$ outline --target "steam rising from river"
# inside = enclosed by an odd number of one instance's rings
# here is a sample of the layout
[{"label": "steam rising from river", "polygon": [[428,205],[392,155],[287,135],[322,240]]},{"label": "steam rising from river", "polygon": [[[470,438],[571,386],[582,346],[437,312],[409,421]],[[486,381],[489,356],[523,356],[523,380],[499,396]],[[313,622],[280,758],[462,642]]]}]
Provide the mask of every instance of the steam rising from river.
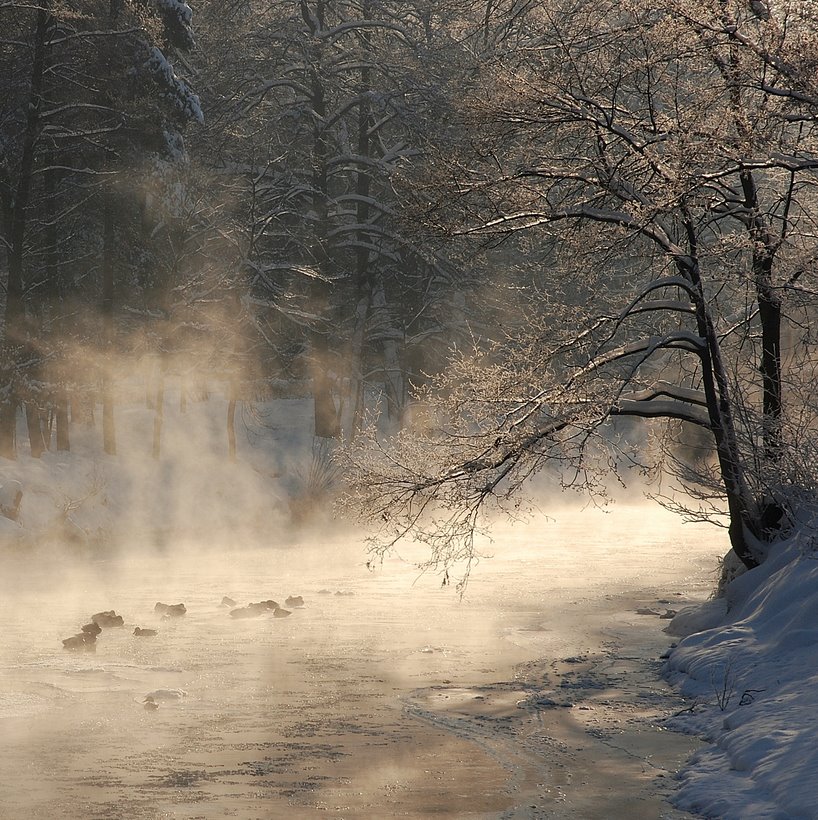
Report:
[{"label": "steam rising from river", "polygon": [[[590,624],[598,607],[622,596],[688,593],[692,573],[699,591],[723,545],[713,530],[681,529],[672,516],[624,507],[609,515],[598,510],[560,512],[553,522],[495,532],[494,558],[479,565],[462,601],[434,575],[418,576],[410,550],[375,570],[367,569],[360,539],[318,534],[296,542],[280,531],[263,547],[217,541],[169,541],[160,549],[137,538],[113,554],[17,565],[17,575],[4,577],[0,614],[5,624],[0,649],[0,721],[5,750],[0,766],[0,805],[8,816],[83,818],[223,817],[228,811],[241,816],[324,816],[328,810],[358,816],[502,813],[520,801],[553,799],[543,792],[530,796],[524,751],[512,751],[501,728],[522,714],[514,702],[549,684],[536,669],[556,658],[585,657],[601,651]],[[125,628],[103,630],[95,652],[74,654],[59,645],[94,612],[113,608],[125,617]],[[220,603],[225,594],[240,603],[302,594],[306,604],[286,618],[233,619]],[[436,710],[448,700],[460,710],[465,703],[497,710],[479,719]],[[182,691],[186,694],[151,711],[144,708],[145,695],[155,690]],[[153,612],[155,601],[187,604],[185,617],[164,620]],[[134,626],[156,628],[155,638],[134,637]],[[532,783],[565,783],[543,770]],[[553,760],[560,746],[552,746],[544,760]],[[612,816],[583,811],[582,818]],[[616,768],[621,784],[631,775]]]},{"label": "steam rising from river", "polygon": [[[0,481],[19,480],[24,490],[20,524],[3,523],[0,583],[0,732],[5,744],[0,766],[0,817],[129,818],[311,815],[329,810],[380,817],[385,809],[412,816],[464,812],[500,813],[514,804],[514,766],[495,737],[486,741],[420,720],[429,697],[483,698],[473,687],[504,693],[512,711],[530,692],[514,689],[518,663],[544,657],[568,657],[596,651],[589,636],[563,629],[566,612],[651,584],[680,582],[678,520],[653,508],[633,507],[625,515],[570,505],[552,488],[544,488],[541,506],[551,517],[526,528],[495,527],[479,551],[493,557],[477,566],[462,600],[434,574],[418,574],[423,547],[409,544],[374,568],[368,566],[362,534],[329,516],[327,506],[300,507],[313,455],[309,394],[286,398],[241,394],[235,421],[237,459],[228,459],[227,407],[234,390],[229,381],[182,379],[182,365],[165,362],[163,402],[159,413],[156,362],[120,363],[116,385],[117,457],[101,455],[100,407],[96,404],[96,426],[72,425],[71,453],[52,452],[0,465]],[[220,602],[227,595],[239,605],[302,594],[306,605],[285,618],[234,619]],[[93,652],[69,653],[60,644],[99,611],[111,609],[124,616],[125,628],[104,629]],[[725,549],[717,533],[707,529],[690,551],[697,573]],[[186,604],[185,617],[165,620],[153,611],[156,602]],[[148,692],[185,692],[154,710],[145,708]],[[154,637],[135,637],[136,626],[158,631]],[[154,452],[158,418],[162,439]]]}]

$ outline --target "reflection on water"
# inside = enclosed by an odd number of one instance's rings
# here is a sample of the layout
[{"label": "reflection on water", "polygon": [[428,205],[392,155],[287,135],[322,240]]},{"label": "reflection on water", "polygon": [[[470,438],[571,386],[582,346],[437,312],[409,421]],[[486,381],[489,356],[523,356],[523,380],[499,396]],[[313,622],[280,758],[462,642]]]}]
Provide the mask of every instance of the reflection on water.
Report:
[{"label": "reflection on water", "polygon": [[[318,544],[260,549],[235,549],[224,555],[199,544],[174,558],[132,554],[86,566],[77,561],[18,567],[7,573],[0,608],[0,730],[5,744],[0,763],[0,818],[310,817],[329,812],[341,816],[496,816],[515,807],[519,782],[511,756],[494,744],[430,718],[418,705],[423,699],[461,699],[501,681],[514,681],[520,664],[542,657],[578,656],[595,648],[586,630],[613,594],[671,586],[675,592],[699,592],[710,579],[710,566],[721,548],[708,530],[680,529],[674,519],[592,513],[574,517],[563,527],[547,523],[513,530],[495,539],[495,559],[481,563],[462,602],[433,576],[418,576],[409,562],[395,557],[373,574],[357,544]],[[93,652],[64,652],[60,640],[79,630],[92,613],[111,608],[124,615],[125,627],[104,629]],[[239,604],[302,595],[306,604],[287,617],[231,618],[221,599],[227,594]],[[186,603],[184,617],[161,619],[153,610],[157,601]],[[668,556],[677,556],[683,539],[687,561],[680,569]],[[154,637],[133,636],[136,626],[158,630]],[[152,697],[157,690],[177,691],[178,697]]]}]

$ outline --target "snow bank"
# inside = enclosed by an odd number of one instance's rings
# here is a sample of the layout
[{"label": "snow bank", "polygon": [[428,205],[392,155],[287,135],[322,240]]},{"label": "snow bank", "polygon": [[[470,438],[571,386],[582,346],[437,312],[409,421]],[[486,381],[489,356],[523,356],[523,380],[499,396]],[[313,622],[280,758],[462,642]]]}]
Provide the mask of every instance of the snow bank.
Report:
[{"label": "snow bank", "polygon": [[763,565],[735,579],[727,589],[727,610],[718,626],[711,625],[720,605],[709,603],[699,624],[693,612],[679,613],[683,620],[671,624],[668,631],[677,633],[706,625],[712,626],[686,636],[669,656],[664,675],[683,695],[694,700],[691,709],[669,721],[671,728],[703,735],[711,744],[693,757],[681,775],[681,784],[675,801],[678,807],[705,816],[728,820],[806,818],[818,818],[818,553],[793,539]]}]

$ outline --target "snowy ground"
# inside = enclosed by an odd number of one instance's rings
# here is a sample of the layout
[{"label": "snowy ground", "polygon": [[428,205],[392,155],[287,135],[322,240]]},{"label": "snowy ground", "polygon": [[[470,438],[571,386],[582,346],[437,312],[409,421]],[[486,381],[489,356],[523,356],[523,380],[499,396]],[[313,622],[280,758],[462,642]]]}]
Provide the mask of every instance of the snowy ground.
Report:
[{"label": "snowy ground", "polygon": [[[480,779],[534,800],[526,815],[517,800],[485,807],[484,816],[610,817],[616,800],[624,797],[632,817],[682,816],[685,811],[716,818],[818,818],[818,557],[811,542],[794,542],[773,561],[733,582],[727,600],[689,610],[671,624],[676,634],[688,633],[666,662],[664,674],[688,701],[674,703],[659,686],[657,657],[671,638],[661,633],[660,613],[706,597],[716,556],[724,550],[724,534],[703,529],[695,535],[671,518],[660,519],[662,538],[644,534],[648,519],[639,507],[623,514],[584,513],[558,545],[583,558],[549,577],[549,562],[518,551],[506,576],[498,560],[479,567],[470,589],[490,628],[489,652],[507,651],[504,662],[480,666],[480,646],[446,637],[447,654],[434,652],[440,640],[428,639],[437,675],[416,685],[415,671],[390,695],[379,689],[373,714],[385,709],[385,725],[402,710],[420,747],[450,736],[449,763],[462,758],[464,745],[485,755],[470,777],[461,766],[458,785],[468,793]],[[132,574],[145,571],[154,590],[169,577],[165,559],[177,551],[230,543],[230,548],[291,549],[291,499],[301,494],[308,468],[298,454],[310,454],[308,414],[298,400],[281,401],[239,418],[239,461],[226,462],[225,400],[216,393],[206,402],[189,404],[188,414],[166,411],[161,459],[150,458],[154,413],[137,403],[118,413],[119,456],[100,455],[98,430],[73,430],[72,452],[0,463],[0,504],[6,503],[19,484],[24,494],[18,523],[0,516],[0,536],[4,545],[5,688],[1,718],[23,727],[59,694],[60,709],[73,708],[79,726],[95,719],[86,696],[106,688],[88,679],[39,680],[38,675],[73,675],[49,667],[50,659],[70,665],[57,640],[74,629],[81,610],[122,605],[100,599],[85,573],[132,561]],[[143,670],[115,685],[103,713],[113,734],[145,727],[146,714],[116,723],[123,702],[133,703],[139,685],[157,682],[151,670],[165,668],[146,659]],[[433,605],[409,584],[395,611],[411,612],[422,600],[434,619],[446,620],[451,605],[460,631],[476,613],[435,595]],[[680,815],[662,814],[661,797],[695,743],[656,728],[661,719],[667,727],[703,736],[707,743],[684,767],[674,800]],[[172,761],[153,755],[144,774],[151,783],[184,790],[185,800],[208,779],[174,782]],[[116,654],[101,663],[114,678],[134,660],[121,637],[108,645]],[[426,657],[413,638],[379,660],[384,667]],[[193,619],[225,645],[223,613],[203,608]],[[126,585],[110,589],[131,608],[131,620],[153,603]],[[223,574],[190,581],[179,593],[195,601],[205,587],[215,596]],[[357,696],[343,688],[359,672],[342,664],[334,686],[346,710]],[[43,571],[51,578],[24,607],[17,598],[30,576]],[[178,631],[176,649],[195,657],[214,648]],[[115,779],[100,777],[100,806],[116,799]],[[168,715],[185,715],[194,722],[177,724],[194,734],[200,701]],[[313,639],[334,617],[313,607]],[[585,784],[563,775],[573,767],[599,775]],[[249,575],[242,582],[245,596],[268,597]],[[89,763],[105,769],[105,755],[86,749]],[[34,679],[37,688],[28,699],[19,682]],[[553,632],[553,612],[564,613],[562,631]],[[72,778],[70,744],[61,777]],[[381,640],[405,628],[392,622]],[[673,566],[681,549],[692,563]],[[538,705],[532,712],[518,706],[533,697]],[[441,792],[423,787],[432,805]],[[320,580],[310,577],[315,602]],[[515,785],[501,773],[517,770]],[[306,806],[302,792],[289,805]],[[89,600],[71,597],[83,588]],[[631,811],[645,799],[642,815]],[[194,815],[202,807],[188,799]],[[79,805],[71,816],[86,817]]]},{"label": "snowy ground", "polygon": [[702,629],[684,638],[668,660],[665,675],[691,703],[690,711],[670,722],[671,727],[703,735],[710,744],[696,754],[682,775],[676,805],[705,816],[737,820],[786,820],[790,818],[818,818],[818,555],[812,540],[795,539],[765,564],[733,581],[726,598],[680,616],[677,630]]}]

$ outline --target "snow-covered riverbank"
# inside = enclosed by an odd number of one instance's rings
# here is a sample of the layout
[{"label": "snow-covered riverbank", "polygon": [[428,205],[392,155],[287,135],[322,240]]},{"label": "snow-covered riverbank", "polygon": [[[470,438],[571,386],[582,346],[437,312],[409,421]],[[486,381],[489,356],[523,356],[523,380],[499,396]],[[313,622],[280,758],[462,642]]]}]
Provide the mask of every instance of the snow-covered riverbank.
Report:
[{"label": "snow-covered riverbank", "polygon": [[731,582],[726,599],[686,614],[687,626],[701,629],[680,642],[667,663],[666,676],[690,702],[690,710],[672,722],[673,727],[703,735],[710,743],[696,755],[684,771],[676,804],[706,816],[737,820],[784,820],[788,818],[818,818],[818,556],[811,538],[794,539],[760,567]]}]

